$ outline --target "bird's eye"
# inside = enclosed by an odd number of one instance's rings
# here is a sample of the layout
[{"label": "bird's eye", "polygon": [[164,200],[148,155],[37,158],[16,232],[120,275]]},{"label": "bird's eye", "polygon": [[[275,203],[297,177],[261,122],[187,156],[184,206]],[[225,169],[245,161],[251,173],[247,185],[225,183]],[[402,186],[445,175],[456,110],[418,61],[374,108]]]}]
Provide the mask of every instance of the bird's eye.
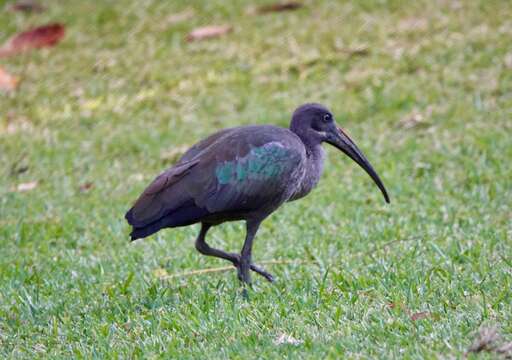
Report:
[{"label": "bird's eye", "polygon": [[331,115],[329,114],[325,114],[323,118],[324,121],[327,122],[331,121]]}]

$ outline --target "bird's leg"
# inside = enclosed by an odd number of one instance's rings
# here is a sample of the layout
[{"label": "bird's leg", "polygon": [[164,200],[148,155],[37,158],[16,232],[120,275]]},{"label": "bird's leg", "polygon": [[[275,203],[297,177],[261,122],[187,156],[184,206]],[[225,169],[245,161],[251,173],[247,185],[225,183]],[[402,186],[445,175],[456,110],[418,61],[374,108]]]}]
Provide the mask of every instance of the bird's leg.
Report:
[{"label": "bird's leg", "polygon": [[238,267],[239,261],[239,255],[234,253],[225,252],[225,251],[210,247],[206,242],[205,239],[206,234],[211,227],[211,225],[206,223],[202,223],[200,232],[196,240],[195,245],[196,249],[201,253],[205,255],[210,256],[221,258],[232,262],[235,267]]},{"label": "bird's leg", "polygon": [[241,253],[240,259],[240,263],[238,269],[238,276],[241,281],[247,284],[251,283],[250,273],[249,271],[251,267],[252,248],[253,240],[260,225],[261,221],[252,221],[250,220],[246,222],[246,237]]},{"label": "bird's leg", "polygon": [[[230,261],[238,270],[240,262],[240,255],[233,253],[226,252],[221,250],[210,247],[206,242],[205,239],[206,234],[211,227],[211,225],[206,223],[202,223],[201,229],[195,243],[195,246],[198,251],[204,255],[218,257]],[[259,267],[255,265],[251,264],[250,269],[261,275],[271,282],[273,281],[272,275],[267,272]]]}]

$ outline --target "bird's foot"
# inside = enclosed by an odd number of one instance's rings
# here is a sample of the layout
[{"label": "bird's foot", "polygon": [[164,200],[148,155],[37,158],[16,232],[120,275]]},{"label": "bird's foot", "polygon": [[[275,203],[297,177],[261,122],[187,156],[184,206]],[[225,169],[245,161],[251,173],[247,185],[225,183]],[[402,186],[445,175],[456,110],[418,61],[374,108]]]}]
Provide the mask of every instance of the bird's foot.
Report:
[{"label": "bird's foot", "polygon": [[[272,282],[275,280],[272,274],[271,274],[260,267],[254,264],[251,264],[249,269],[264,277],[267,281]],[[237,262],[233,264],[237,269],[238,271],[238,276],[241,282],[248,282],[243,279],[242,278],[240,270],[240,257],[238,256]]]},{"label": "bird's foot", "polygon": [[273,282],[274,280],[274,276],[263,269],[254,264],[251,264],[250,267],[251,270],[254,271],[265,278],[267,280],[270,282]]}]

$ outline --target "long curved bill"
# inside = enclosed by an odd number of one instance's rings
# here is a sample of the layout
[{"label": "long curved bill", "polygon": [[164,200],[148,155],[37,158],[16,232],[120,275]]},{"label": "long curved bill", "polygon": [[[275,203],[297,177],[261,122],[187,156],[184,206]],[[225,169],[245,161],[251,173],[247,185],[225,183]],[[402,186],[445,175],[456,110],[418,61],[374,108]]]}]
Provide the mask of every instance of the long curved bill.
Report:
[{"label": "long curved bill", "polygon": [[337,128],[336,131],[329,132],[327,142],[334,146],[343,152],[353,160],[367,172],[381,191],[387,203],[391,203],[387,192],[381,180],[369,162],[363,154],[352,140],[341,128]]}]

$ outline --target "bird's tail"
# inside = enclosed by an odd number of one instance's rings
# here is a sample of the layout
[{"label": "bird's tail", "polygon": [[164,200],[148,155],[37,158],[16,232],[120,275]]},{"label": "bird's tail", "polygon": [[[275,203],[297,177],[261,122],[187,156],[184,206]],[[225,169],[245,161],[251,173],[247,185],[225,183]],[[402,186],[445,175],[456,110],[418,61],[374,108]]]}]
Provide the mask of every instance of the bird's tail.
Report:
[{"label": "bird's tail", "polygon": [[140,228],[135,227],[135,221],[133,215],[133,208],[132,208],[125,214],[125,218],[130,225],[132,225],[132,230],[130,234],[131,241],[146,237],[150,235],[155,232],[150,232],[149,229],[145,229],[149,226],[140,227]]},{"label": "bird's tail", "polygon": [[131,240],[132,241],[149,236],[164,228],[184,226],[198,222],[202,218],[210,214],[207,210],[197,206],[192,202],[187,202],[177,209],[167,214],[161,218],[151,223],[140,226],[135,226],[136,222],[133,215],[133,207],[126,213],[125,218],[130,225],[132,225]]}]

